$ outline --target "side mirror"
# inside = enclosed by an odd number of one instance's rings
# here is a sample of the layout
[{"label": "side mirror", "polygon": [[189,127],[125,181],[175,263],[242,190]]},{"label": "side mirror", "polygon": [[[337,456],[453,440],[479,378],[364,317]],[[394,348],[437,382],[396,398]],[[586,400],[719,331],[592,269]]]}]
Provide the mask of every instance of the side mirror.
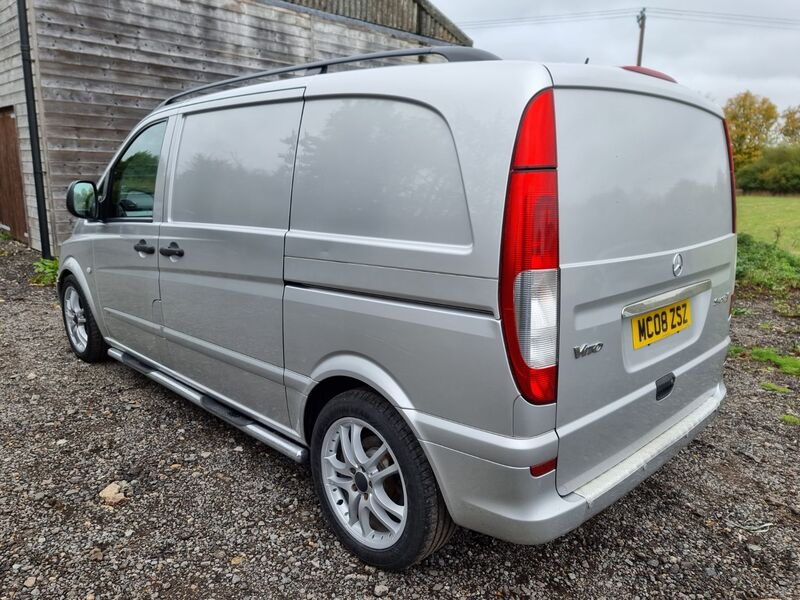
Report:
[{"label": "side mirror", "polygon": [[96,218],[97,208],[97,191],[94,183],[89,181],[75,181],[70,184],[67,192],[66,201],[66,206],[69,213],[76,217],[84,219],[91,219]]}]

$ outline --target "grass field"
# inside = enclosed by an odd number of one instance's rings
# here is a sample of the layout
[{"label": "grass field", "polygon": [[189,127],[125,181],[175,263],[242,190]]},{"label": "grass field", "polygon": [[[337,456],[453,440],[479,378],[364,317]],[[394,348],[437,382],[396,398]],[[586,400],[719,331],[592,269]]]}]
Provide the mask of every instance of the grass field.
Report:
[{"label": "grass field", "polygon": [[750,234],[755,240],[773,244],[776,239],[776,229],[780,230],[778,246],[800,258],[800,197],[740,196],[737,199],[737,232]]}]

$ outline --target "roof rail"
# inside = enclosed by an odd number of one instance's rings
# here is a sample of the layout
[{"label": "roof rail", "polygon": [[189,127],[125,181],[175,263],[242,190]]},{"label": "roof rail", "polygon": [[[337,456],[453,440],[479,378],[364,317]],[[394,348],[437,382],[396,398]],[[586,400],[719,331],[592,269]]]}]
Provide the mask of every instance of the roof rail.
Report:
[{"label": "roof rail", "polygon": [[449,62],[500,60],[497,56],[489,52],[471,47],[457,46],[436,46],[434,47],[412,48],[342,57],[321,61],[257,72],[203,85],[177,93],[163,101],[158,108],[174,103],[178,100],[194,94],[246,81],[298,71],[317,69],[320,74],[326,73],[329,66],[397,57],[435,55],[442,56]]}]

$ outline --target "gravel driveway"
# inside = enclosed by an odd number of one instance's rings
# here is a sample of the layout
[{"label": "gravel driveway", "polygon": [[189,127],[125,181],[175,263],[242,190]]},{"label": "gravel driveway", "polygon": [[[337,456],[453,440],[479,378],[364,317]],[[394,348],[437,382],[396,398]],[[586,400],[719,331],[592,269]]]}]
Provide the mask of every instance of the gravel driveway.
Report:
[{"label": "gravel driveway", "polygon": [[[800,597],[800,480],[798,467],[800,427],[783,424],[778,417],[789,411],[800,413],[800,379],[768,370],[765,365],[745,358],[729,359],[726,370],[729,397],[718,418],[693,444],[631,494],[571,534],[541,547],[519,547],[461,529],[443,550],[404,574],[384,573],[363,565],[343,551],[322,521],[308,472],[119,363],[90,366],[72,357],[63,331],[54,290],[28,285],[35,253],[14,242],[0,242],[0,598],[309,598],[382,596],[396,598],[467,597],[621,598]],[[734,319],[734,338],[741,344],[773,345],[788,350],[800,339],[800,320],[780,317],[766,301],[739,302],[749,314]],[[789,395],[761,390],[764,381],[793,388]]]}]

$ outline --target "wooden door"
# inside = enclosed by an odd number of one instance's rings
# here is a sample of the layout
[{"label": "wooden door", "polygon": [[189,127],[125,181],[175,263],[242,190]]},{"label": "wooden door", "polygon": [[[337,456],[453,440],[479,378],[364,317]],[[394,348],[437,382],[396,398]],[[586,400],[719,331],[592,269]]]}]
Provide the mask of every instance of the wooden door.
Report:
[{"label": "wooden door", "polygon": [[12,236],[21,241],[27,241],[26,234],[27,230],[22,177],[17,132],[17,125],[13,108],[0,108],[0,229],[9,231]]}]

